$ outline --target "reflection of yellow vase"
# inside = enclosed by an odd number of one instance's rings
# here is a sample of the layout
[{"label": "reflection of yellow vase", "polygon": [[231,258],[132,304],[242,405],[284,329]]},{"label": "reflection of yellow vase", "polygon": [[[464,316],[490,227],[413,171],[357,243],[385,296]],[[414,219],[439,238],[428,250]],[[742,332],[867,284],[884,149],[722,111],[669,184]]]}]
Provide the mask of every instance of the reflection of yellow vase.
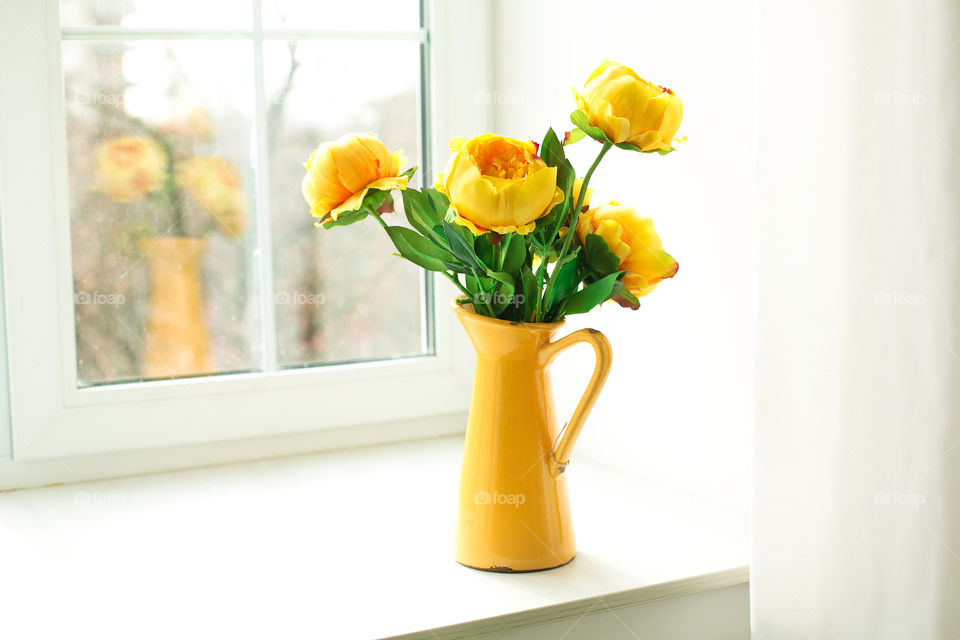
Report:
[{"label": "reflection of yellow vase", "polygon": [[140,246],[150,265],[150,286],[148,314],[142,362],[142,375],[146,378],[158,378],[207,374],[213,371],[210,353],[210,339],[206,324],[201,274],[202,258],[207,246],[206,240],[186,237],[157,237],[142,240]]},{"label": "reflection of yellow vase", "polygon": [[[480,569],[505,572],[542,570],[560,566],[572,560],[576,552],[564,470],[573,446],[609,372],[612,354],[608,340],[595,329],[582,329],[552,342],[563,323],[538,324],[510,322],[481,316],[454,302],[452,306],[474,345],[477,355],[472,401],[467,429],[461,476],[455,558],[461,564]],[[559,440],[551,387],[547,368],[560,351],[580,341],[593,346],[597,359],[592,379]]]}]

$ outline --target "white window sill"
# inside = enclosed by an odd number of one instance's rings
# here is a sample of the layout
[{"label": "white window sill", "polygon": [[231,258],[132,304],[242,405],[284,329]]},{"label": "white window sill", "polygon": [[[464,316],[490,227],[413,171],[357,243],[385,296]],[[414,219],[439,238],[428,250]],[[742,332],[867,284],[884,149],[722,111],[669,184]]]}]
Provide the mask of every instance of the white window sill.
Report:
[{"label": "white window sill", "polygon": [[702,592],[747,581],[746,529],[742,515],[576,457],[568,472],[579,556],[569,565],[549,572],[510,575],[480,572],[457,565],[451,556],[462,439],[446,438],[361,448],[140,477],[0,493],[0,606],[4,612],[0,625],[6,637],[69,637],[94,632],[98,638],[206,637],[253,638],[375,638],[427,631],[423,637],[460,637],[582,615],[601,604],[610,609]]}]

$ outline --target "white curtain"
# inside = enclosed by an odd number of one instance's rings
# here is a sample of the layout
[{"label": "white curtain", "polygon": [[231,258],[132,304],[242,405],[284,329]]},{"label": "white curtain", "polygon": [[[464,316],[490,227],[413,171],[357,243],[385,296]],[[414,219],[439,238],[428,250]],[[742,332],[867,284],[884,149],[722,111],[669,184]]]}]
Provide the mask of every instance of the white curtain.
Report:
[{"label": "white curtain", "polygon": [[759,115],[759,233],[758,406],[755,457],[754,531],[751,589],[754,638],[960,639],[960,0],[779,0],[757,4]]}]

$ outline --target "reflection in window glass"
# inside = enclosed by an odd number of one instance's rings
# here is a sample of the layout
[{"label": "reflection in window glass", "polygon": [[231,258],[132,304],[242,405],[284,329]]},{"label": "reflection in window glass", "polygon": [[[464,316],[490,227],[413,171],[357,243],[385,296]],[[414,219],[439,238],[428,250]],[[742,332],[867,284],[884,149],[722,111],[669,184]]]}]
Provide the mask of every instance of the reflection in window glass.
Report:
[{"label": "reflection in window glass", "polygon": [[63,43],[78,370],[81,385],[251,369],[251,312],[254,302],[248,270],[252,250],[250,226],[253,188],[250,147],[252,80],[242,69],[252,66],[250,42],[160,41],[98,43],[71,41]]},{"label": "reflection in window glass", "polygon": [[[352,131],[376,131],[391,149],[403,149],[410,163],[423,167],[421,144],[422,123],[421,42],[412,40],[256,40],[253,32],[228,40],[206,39],[190,29],[215,28],[252,29],[252,2],[161,0],[62,0],[63,25],[99,28],[94,32],[66,32],[62,48],[67,119],[68,175],[78,379],[80,386],[258,370],[271,366],[294,367],[420,355],[431,352],[427,283],[420,269],[393,256],[394,247],[373,220],[334,230],[316,229],[300,190],[304,162],[316,145]],[[290,18],[298,29],[417,29],[421,17],[416,0],[350,4],[284,0],[263,0],[264,21],[280,28]],[[266,301],[260,279],[265,232],[271,232],[273,298]],[[138,39],[128,28],[163,27],[167,39]],[[262,52],[264,96],[257,96],[257,57]],[[266,211],[257,211],[258,187],[265,190]],[[400,197],[390,223],[403,224]],[[257,217],[269,213],[269,229],[257,229]],[[384,59],[390,61],[390,73],[382,73]]]}]

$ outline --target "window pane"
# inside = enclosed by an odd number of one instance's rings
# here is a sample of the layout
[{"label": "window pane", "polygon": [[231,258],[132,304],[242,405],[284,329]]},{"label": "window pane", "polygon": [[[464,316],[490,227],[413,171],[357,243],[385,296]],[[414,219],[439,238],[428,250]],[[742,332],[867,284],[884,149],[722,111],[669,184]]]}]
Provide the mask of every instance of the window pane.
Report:
[{"label": "window pane", "polygon": [[251,157],[252,42],[193,41],[88,42],[65,41],[63,47],[67,118],[68,159],[78,370],[80,385],[251,369],[255,363],[252,341],[257,304],[253,283],[253,181]]},{"label": "window pane", "polygon": [[[304,162],[316,145],[350,132],[376,132],[389,149],[403,149],[410,163],[422,167],[420,143],[420,46],[414,42],[269,42],[265,43],[265,73],[272,118],[268,128],[270,144],[271,213],[275,283],[278,360],[284,366],[376,359],[421,354],[429,349],[425,336],[424,275],[417,267],[392,255],[395,249],[374,219],[328,230],[316,228],[300,190]],[[387,215],[391,225],[404,222],[400,199],[396,197],[397,213]],[[390,60],[390,73],[381,72],[382,60]]]},{"label": "window pane", "polygon": [[142,28],[181,27],[204,28],[247,28],[251,26],[252,6],[249,0],[128,0],[61,0],[61,25],[69,27],[100,26],[114,25]]}]

